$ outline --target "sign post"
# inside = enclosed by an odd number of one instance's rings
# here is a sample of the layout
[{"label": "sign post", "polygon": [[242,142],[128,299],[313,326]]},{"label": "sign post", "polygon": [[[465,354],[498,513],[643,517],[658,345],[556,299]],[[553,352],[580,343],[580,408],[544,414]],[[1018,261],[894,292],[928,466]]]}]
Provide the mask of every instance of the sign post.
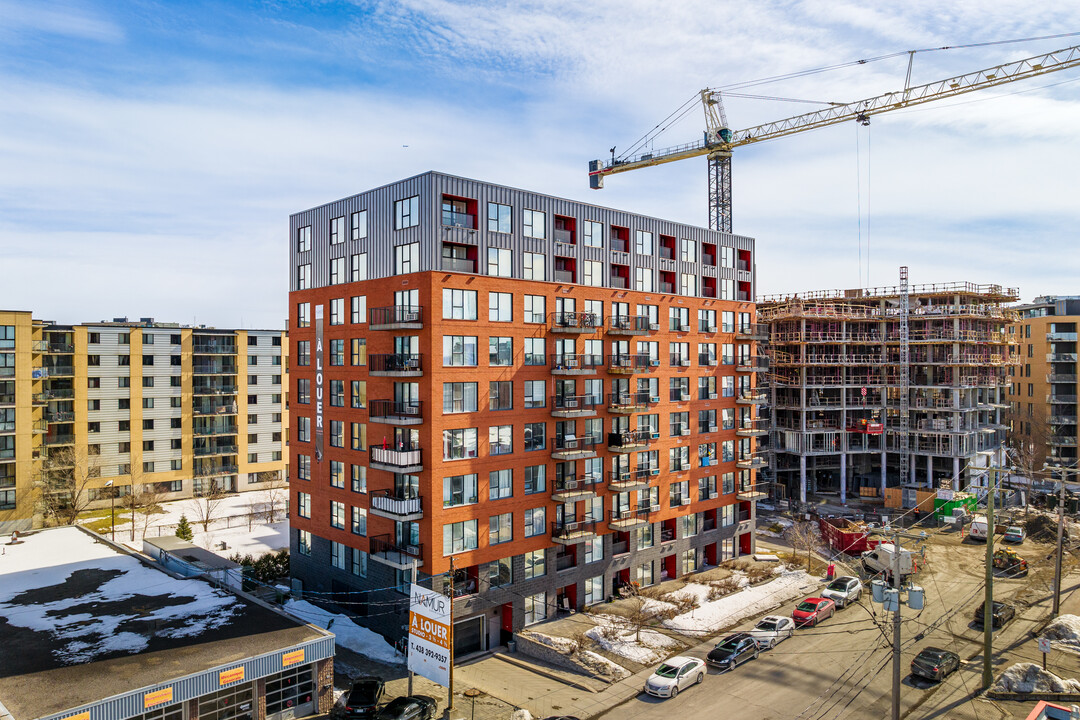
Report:
[{"label": "sign post", "polygon": [[440,593],[412,583],[410,594],[408,670],[417,673],[442,686],[450,687],[450,607],[451,599]]},{"label": "sign post", "polygon": [[1045,672],[1047,668],[1047,655],[1051,650],[1051,641],[1046,638],[1038,638],[1038,648],[1042,655],[1042,668]]}]

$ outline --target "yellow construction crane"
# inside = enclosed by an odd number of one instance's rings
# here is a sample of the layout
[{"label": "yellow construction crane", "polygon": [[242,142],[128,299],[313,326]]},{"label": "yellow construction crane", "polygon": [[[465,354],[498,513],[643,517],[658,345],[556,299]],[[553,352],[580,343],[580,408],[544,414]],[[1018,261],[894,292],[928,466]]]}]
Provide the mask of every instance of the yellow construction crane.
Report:
[{"label": "yellow construction crane", "polygon": [[734,132],[727,124],[720,91],[706,88],[699,93],[706,124],[703,140],[626,158],[615,158],[613,148],[611,161],[597,160],[589,162],[590,188],[603,189],[605,176],[699,156],[707,156],[709,163],[709,228],[732,233],[731,155],[734,148],[787,136],[852,120],[868,125],[873,115],[923,104],[1062,70],[1080,65],[1080,46],[1072,46],[1057,51],[914,87],[910,85],[913,60],[916,51],[910,51],[905,89],[862,100],[843,104]]}]

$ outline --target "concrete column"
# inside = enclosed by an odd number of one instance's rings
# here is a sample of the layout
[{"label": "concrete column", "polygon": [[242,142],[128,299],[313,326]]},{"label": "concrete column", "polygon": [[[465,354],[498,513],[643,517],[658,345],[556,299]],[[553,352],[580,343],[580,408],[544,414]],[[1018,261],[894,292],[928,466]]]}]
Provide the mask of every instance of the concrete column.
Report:
[{"label": "concrete column", "polygon": [[841,503],[846,505],[847,499],[847,464],[846,453],[840,453],[840,497]]},{"label": "concrete column", "polygon": [[961,487],[960,474],[960,457],[953,457],[952,490],[959,491]]},{"label": "concrete column", "polygon": [[934,490],[933,479],[933,456],[928,455],[926,459],[927,487]]},{"label": "concrete column", "polygon": [[882,449],[880,461],[881,465],[880,470],[880,487],[882,500],[884,498],[885,490],[887,486],[887,452]]},{"label": "concrete column", "polygon": [[805,504],[807,500],[807,477],[806,456],[802,455],[800,458],[800,502]]},{"label": "concrete column", "polygon": [[913,486],[916,482],[916,477],[915,456],[909,452],[908,459],[909,457],[909,483]]}]

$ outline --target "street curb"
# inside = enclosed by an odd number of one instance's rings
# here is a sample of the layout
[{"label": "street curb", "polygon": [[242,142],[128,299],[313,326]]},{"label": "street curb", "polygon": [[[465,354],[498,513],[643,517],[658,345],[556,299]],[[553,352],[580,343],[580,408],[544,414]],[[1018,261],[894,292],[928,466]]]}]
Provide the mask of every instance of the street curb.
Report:
[{"label": "street curb", "polygon": [[984,693],[985,697],[998,700],[1008,700],[1025,702],[1043,700],[1061,702],[1075,702],[1080,703],[1080,693],[1019,693],[996,691],[989,690]]},{"label": "street curb", "polygon": [[551,680],[594,694],[603,691],[597,691],[583,684],[568,678],[561,677],[543,668],[503,653],[496,653],[493,657],[513,665],[527,670]]}]

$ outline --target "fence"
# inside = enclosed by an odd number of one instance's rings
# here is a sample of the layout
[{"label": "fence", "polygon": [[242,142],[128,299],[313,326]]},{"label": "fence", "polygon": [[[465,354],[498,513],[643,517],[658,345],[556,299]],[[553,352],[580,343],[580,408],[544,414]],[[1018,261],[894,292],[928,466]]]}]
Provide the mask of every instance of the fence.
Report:
[{"label": "fence", "polygon": [[[208,525],[208,532],[232,528],[248,526],[254,527],[267,524],[270,512],[267,508],[248,513],[215,518]],[[178,524],[167,524],[163,525],[153,525],[147,529],[146,536],[154,536],[158,537],[175,534]],[[287,502],[281,502],[274,510],[275,522],[287,520],[289,513]],[[192,529],[196,531],[202,531],[202,524],[193,518],[188,518]]]}]

